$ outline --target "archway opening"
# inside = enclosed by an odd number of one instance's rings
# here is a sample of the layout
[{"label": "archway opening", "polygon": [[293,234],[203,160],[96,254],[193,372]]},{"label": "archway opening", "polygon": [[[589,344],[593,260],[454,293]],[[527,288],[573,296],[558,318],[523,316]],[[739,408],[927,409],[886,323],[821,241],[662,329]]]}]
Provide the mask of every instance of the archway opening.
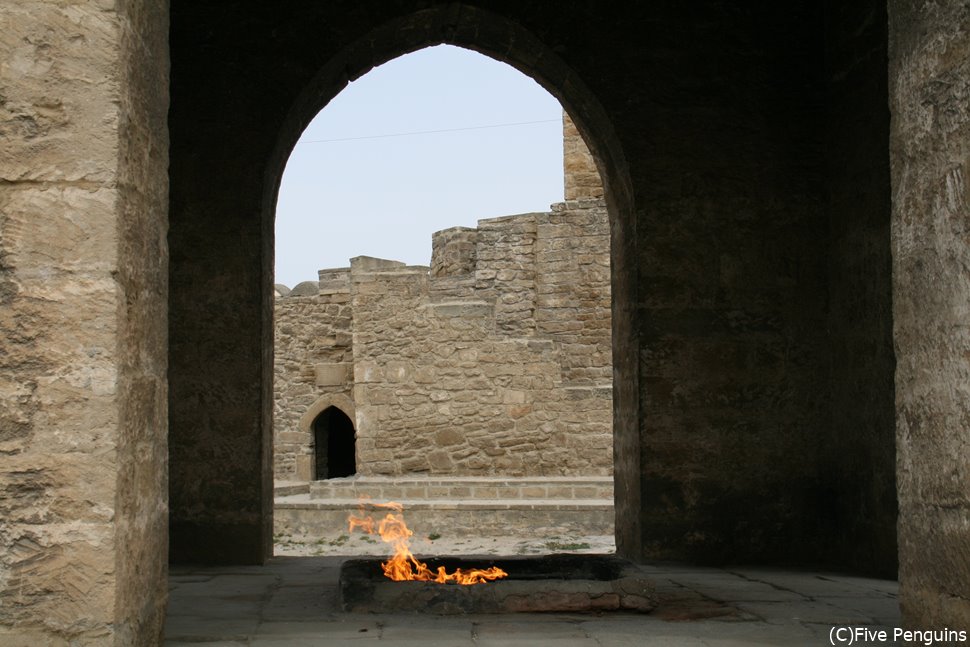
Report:
[{"label": "archway opening", "polygon": [[356,473],[355,426],[346,414],[336,407],[330,406],[315,418],[312,425],[314,444],[314,480],[347,477]]},{"label": "archway opening", "polygon": [[[556,99],[534,81],[504,63],[460,47],[437,46],[396,58],[363,77],[322,109],[293,148],[283,176],[276,211],[274,464],[281,492],[293,493],[293,483],[309,480],[305,508],[291,498],[278,503],[275,535],[286,538],[276,549],[291,555],[296,532],[315,544],[324,533],[344,532],[330,515],[319,515],[319,525],[307,525],[315,501],[352,501],[358,495],[415,502],[418,509],[436,511],[422,519],[429,534],[468,532],[435,507],[434,499],[474,501],[481,509],[503,510],[483,536],[512,535],[517,542],[613,552],[614,534],[610,225],[600,173],[580,131]],[[335,472],[331,425],[339,414],[314,408],[336,394],[351,403],[356,429],[355,466]],[[321,414],[302,430],[297,420],[303,410]],[[425,98],[405,108],[401,87]],[[540,533],[530,516],[553,519]],[[354,483],[320,483],[327,479],[352,475]],[[421,119],[401,120],[408,110]],[[407,236],[395,232],[403,220]],[[305,280],[313,267],[318,280]]]},{"label": "archway opening", "polygon": [[[520,17],[499,15],[473,6],[445,5],[354,23],[325,47],[293,48],[294,43],[321,42],[314,30],[326,23],[327,7],[309,8],[300,21],[279,21],[283,14],[251,7],[245,24],[275,30],[271,50],[254,48],[236,60],[237,68],[200,76],[195,53],[204,45],[191,25],[213,18],[209,8],[183,2],[173,14],[173,99],[170,120],[172,140],[171,208],[170,391],[170,544],[172,561],[259,563],[273,552],[273,231],[276,199],[287,156],[311,118],[349,83],[381,63],[441,42],[467,47],[514,66],[554,94],[573,117],[602,169],[610,215],[615,389],[614,459],[618,548],[631,555],[639,554],[639,493],[638,380],[634,322],[635,298],[633,199],[629,169],[614,125],[594,91]],[[214,96],[235,96],[234,84],[242,78],[274,78],[273,94],[254,94],[244,103],[233,103],[216,119],[199,120],[213,105]],[[306,374],[311,382],[334,377],[333,367],[310,365]],[[212,478],[211,453],[225,456],[225,478]],[[200,302],[207,304],[206,317],[197,316]],[[217,41],[230,31],[215,31]],[[212,245],[214,239],[232,244]]]}]

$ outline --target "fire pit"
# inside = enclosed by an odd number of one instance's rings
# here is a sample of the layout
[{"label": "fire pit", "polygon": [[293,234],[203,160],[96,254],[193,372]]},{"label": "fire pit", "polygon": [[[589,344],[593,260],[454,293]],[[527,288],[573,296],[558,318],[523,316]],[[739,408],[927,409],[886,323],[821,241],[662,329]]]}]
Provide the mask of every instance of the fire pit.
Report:
[{"label": "fire pit", "polygon": [[653,586],[633,564],[615,555],[562,555],[510,557],[432,558],[426,561],[432,572],[443,566],[446,571],[475,568],[496,567],[507,573],[507,577],[480,584],[464,585],[417,581],[393,581],[384,576],[382,560],[370,559],[349,560],[342,566],[339,581],[341,603],[344,610],[354,612],[419,612],[445,615],[454,614],[529,612],[582,612],[628,610],[646,613],[655,608],[657,603]]}]

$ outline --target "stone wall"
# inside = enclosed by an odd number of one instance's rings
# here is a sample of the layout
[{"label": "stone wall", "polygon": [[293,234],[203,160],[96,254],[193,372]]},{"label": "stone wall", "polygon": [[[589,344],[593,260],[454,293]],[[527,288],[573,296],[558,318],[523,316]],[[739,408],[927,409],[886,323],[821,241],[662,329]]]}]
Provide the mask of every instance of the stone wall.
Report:
[{"label": "stone wall", "polygon": [[[274,380],[274,470],[277,478],[303,480],[313,479],[312,467],[313,445],[312,430],[305,417],[308,411],[320,410],[352,396],[353,360],[352,335],[352,314],[349,270],[321,270],[317,295],[278,298],[275,305]],[[353,419],[353,411],[347,413]]]},{"label": "stone wall", "polygon": [[605,194],[602,180],[591,152],[575,124],[568,114],[563,112],[564,166],[564,193],[566,201],[587,198],[603,198]]},{"label": "stone wall", "polygon": [[160,642],[167,587],[166,407],[167,189],[168,28],[166,3],[121,2],[21,2],[0,4],[0,141],[0,527],[0,645],[151,645]]},{"label": "stone wall", "polygon": [[827,478],[817,497],[815,519],[824,536],[842,543],[846,562],[875,575],[892,578],[896,573],[896,525],[894,371],[890,229],[889,114],[886,66],[887,48],[887,20],[885,3],[878,0],[832,4],[826,20],[827,55],[824,81],[828,86],[825,114],[828,155],[825,172],[829,244],[827,259],[828,304],[826,324],[830,355],[827,384],[831,392],[831,416],[819,447],[820,468]]},{"label": "stone wall", "polygon": [[[586,200],[554,205],[552,212],[482,220],[477,229],[457,228],[435,233],[431,269],[365,257],[353,258],[347,283],[339,291],[340,306],[334,305],[335,282],[322,280],[332,271],[347,276],[347,270],[322,271],[319,297],[289,297],[277,299],[276,478],[306,478],[299,466],[313,451],[306,412],[352,387],[358,438],[358,472],[364,475],[432,474],[533,476],[540,475],[609,475],[612,471],[612,410],[608,218],[602,200]],[[322,361],[329,372],[352,361],[353,371],[345,383],[321,383]],[[336,342],[352,332],[352,350]]]},{"label": "stone wall", "polygon": [[642,38],[676,44],[667,52],[652,51],[626,63],[651,80],[644,91],[656,99],[639,103],[641,133],[630,124],[624,137],[636,142],[641,177],[637,226],[642,462],[643,536],[647,554],[655,558],[720,561],[823,560],[815,524],[828,479],[819,466],[820,433],[830,425],[827,384],[827,221],[818,141],[824,94],[816,61],[802,53],[815,45],[818,10],[804,2],[733,12],[717,3],[704,20],[693,19],[693,6],[673,5],[643,31]]},{"label": "stone wall", "polygon": [[914,627],[970,628],[970,452],[968,448],[970,413],[970,252],[967,235],[970,200],[970,6],[965,2],[918,3],[890,1],[890,87],[893,208],[892,223],[894,340],[896,347],[896,419],[899,511],[900,599],[905,622]]}]

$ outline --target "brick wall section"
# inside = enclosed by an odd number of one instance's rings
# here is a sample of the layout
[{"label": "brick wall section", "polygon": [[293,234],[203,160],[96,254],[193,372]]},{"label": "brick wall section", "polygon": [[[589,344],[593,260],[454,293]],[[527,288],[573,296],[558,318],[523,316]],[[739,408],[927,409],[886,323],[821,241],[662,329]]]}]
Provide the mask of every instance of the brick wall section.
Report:
[{"label": "brick wall section", "polygon": [[[276,379],[276,478],[299,478],[299,456],[312,453],[310,436],[297,430],[298,421],[313,402],[330,391],[343,392],[352,386],[358,436],[358,472],[365,475],[445,474],[470,476],[609,475],[612,471],[612,410],[608,217],[602,200],[589,200],[555,205],[551,213],[519,215],[480,221],[478,229],[456,228],[436,233],[431,269],[365,257],[353,259],[349,276],[349,294],[341,292],[339,309],[332,301],[335,294],[277,300]],[[323,386],[313,382],[313,365],[322,362],[353,362],[353,383]],[[353,348],[327,346],[344,335],[352,308]]]}]

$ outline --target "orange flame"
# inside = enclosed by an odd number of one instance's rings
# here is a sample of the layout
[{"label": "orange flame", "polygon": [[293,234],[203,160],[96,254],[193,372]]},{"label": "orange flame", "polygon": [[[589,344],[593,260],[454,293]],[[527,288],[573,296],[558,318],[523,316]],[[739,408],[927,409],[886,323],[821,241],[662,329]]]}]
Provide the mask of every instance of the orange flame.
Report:
[{"label": "orange flame", "polygon": [[431,581],[444,584],[450,582],[465,585],[477,584],[505,577],[508,573],[497,567],[487,569],[458,569],[450,575],[443,566],[434,571],[414,556],[409,547],[412,531],[407,527],[402,514],[403,507],[400,503],[370,504],[371,506],[391,510],[377,522],[370,516],[363,516],[367,502],[361,500],[360,509],[360,516],[350,515],[348,520],[351,533],[358,528],[369,534],[379,534],[384,542],[390,544],[393,550],[391,558],[382,564],[385,576],[394,581]]}]

